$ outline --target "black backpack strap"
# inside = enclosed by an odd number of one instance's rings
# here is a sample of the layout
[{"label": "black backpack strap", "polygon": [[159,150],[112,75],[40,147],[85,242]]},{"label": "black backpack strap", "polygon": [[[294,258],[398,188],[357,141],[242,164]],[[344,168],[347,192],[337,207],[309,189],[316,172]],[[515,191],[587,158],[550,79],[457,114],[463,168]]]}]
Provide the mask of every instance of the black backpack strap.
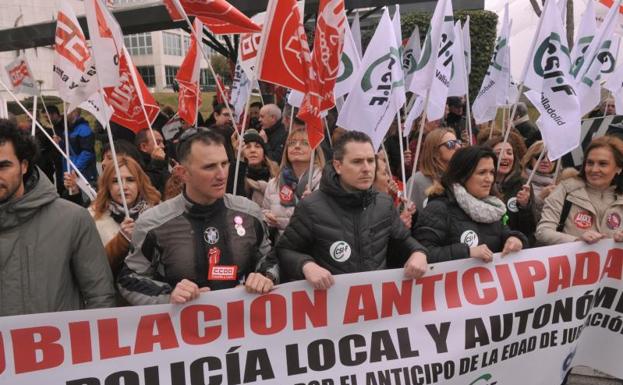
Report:
[{"label": "black backpack strap", "polygon": [[558,225],[556,229],[556,231],[561,232],[563,231],[565,222],[569,214],[571,207],[572,203],[565,197]]}]

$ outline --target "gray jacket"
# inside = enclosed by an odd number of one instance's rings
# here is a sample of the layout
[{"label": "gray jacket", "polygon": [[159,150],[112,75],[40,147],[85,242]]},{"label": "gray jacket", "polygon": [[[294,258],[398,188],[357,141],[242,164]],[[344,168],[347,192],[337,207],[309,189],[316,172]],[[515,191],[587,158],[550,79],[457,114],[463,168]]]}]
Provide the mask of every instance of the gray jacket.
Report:
[{"label": "gray jacket", "polygon": [[0,316],[73,310],[85,308],[111,307],[115,305],[113,280],[103,247],[94,223],[86,209],[59,198],[52,183],[45,177],[40,178],[36,170],[26,183],[26,193],[20,198],[0,204]]}]

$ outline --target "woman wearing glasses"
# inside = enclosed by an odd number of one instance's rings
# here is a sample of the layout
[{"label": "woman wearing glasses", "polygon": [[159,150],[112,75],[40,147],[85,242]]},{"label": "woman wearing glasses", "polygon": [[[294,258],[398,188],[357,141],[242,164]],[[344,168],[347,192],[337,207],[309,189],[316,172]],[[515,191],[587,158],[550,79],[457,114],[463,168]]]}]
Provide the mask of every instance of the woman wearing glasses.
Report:
[{"label": "woman wearing glasses", "polygon": [[527,246],[527,238],[520,232],[512,230],[501,221],[506,212],[505,204],[495,194],[496,158],[495,153],[489,148],[481,145],[458,149],[452,158],[440,182],[436,182],[430,190],[431,194],[427,205],[421,212],[411,234],[429,250],[428,262],[433,263],[466,258],[474,258],[490,262],[494,253],[501,251],[503,255],[520,250]]},{"label": "woman wearing glasses", "polygon": [[[439,182],[443,174],[446,170],[447,166],[455,152],[461,147],[461,141],[457,139],[453,130],[449,128],[436,128],[428,133],[422,145],[419,166],[419,171],[413,176],[412,185],[410,200],[415,203],[415,207],[420,210],[425,207],[428,194],[427,190],[432,186],[435,181]],[[411,183],[411,178],[407,184],[407,191]]]},{"label": "woman wearing glasses", "polygon": [[278,175],[270,180],[265,191],[262,207],[268,226],[279,231],[279,236],[283,233],[298,202],[305,196],[318,188],[325,161],[322,151],[315,151],[311,187],[309,185],[309,173],[312,151],[307,138],[307,131],[303,129],[293,129],[285,141],[286,149],[283,154]]},{"label": "woman wearing glasses", "polygon": [[504,143],[502,136],[496,136],[486,142],[485,145],[491,148],[499,159],[495,185],[498,193],[498,197],[506,204],[507,212],[503,219],[508,226],[514,230],[520,231],[528,237],[532,246],[536,227],[532,206],[533,204],[532,192],[529,186],[525,186],[526,180],[524,177],[520,161],[520,154],[525,154],[526,150],[522,138],[512,131],[508,142]]}]

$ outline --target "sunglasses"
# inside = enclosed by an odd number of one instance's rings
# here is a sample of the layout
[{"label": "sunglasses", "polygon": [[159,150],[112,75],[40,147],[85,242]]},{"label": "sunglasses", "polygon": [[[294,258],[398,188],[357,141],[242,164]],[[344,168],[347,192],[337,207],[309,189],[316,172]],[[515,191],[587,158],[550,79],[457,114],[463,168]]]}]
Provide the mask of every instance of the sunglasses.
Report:
[{"label": "sunglasses", "polygon": [[440,144],[439,147],[444,146],[449,150],[453,150],[461,147],[462,146],[462,142],[459,140],[450,140]]}]

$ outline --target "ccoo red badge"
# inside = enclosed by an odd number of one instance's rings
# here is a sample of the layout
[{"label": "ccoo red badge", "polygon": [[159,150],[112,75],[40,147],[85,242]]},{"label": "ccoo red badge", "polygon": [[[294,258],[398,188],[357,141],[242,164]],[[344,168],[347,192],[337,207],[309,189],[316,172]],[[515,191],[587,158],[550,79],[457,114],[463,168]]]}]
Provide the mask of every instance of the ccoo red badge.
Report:
[{"label": "ccoo red badge", "polygon": [[293,191],[289,186],[285,185],[283,185],[280,190],[279,192],[281,201],[288,202],[292,200],[293,196]]},{"label": "ccoo red badge", "polygon": [[612,213],[608,215],[607,220],[607,227],[612,230],[617,229],[620,227],[621,223],[621,218],[618,213]]},{"label": "ccoo red badge", "polygon": [[584,229],[588,229],[592,227],[592,223],[593,219],[591,213],[587,211],[581,211],[576,214],[574,218],[574,222],[577,228]]}]

